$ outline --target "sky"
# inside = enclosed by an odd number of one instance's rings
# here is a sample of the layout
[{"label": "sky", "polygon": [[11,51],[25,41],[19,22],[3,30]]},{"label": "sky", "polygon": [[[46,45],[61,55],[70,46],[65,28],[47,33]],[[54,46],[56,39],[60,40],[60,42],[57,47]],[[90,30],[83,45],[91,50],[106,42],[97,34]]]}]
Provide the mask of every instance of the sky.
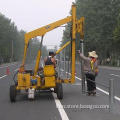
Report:
[{"label": "sky", "polygon": [[[28,32],[41,27],[48,24],[64,18],[70,15],[69,12],[71,8],[72,2],[76,1],[74,0],[0,0],[0,12],[13,21],[20,31],[22,29]],[[43,44],[47,46],[48,48],[52,48],[53,46],[51,45],[55,45],[59,46],[62,39],[63,33],[63,28],[59,27],[61,28],[54,29],[56,30],[51,31],[45,35]]]}]

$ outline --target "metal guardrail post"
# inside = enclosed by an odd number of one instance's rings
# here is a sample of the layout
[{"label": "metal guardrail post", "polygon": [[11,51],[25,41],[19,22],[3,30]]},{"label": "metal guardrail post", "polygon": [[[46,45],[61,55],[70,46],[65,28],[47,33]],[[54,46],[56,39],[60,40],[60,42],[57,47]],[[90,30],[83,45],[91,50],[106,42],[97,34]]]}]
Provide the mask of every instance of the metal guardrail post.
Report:
[{"label": "metal guardrail post", "polygon": [[66,75],[66,68],[65,70],[66,66],[66,62],[65,57],[66,59],[65,52],[65,48],[64,51],[64,75]]},{"label": "metal guardrail post", "polygon": [[65,78],[67,78],[67,61],[65,61]]},{"label": "metal guardrail post", "polygon": [[61,60],[60,62],[61,58],[59,55],[58,66],[58,75],[60,78],[61,70],[60,71],[61,68]]},{"label": "metal guardrail post", "polygon": [[69,61],[67,61],[67,79],[69,76],[69,68],[70,70],[69,65]]},{"label": "metal guardrail post", "polygon": [[62,66],[62,53],[60,53],[60,57],[59,64],[59,77],[61,77],[62,71],[61,72]]},{"label": "metal guardrail post", "polygon": [[[85,77],[83,68],[84,64],[84,61],[82,59],[81,64],[81,71],[82,83],[82,93],[85,94]],[[81,44],[81,51],[84,56],[84,44],[82,38],[80,42]]]},{"label": "metal guardrail post", "polygon": [[114,80],[112,79],[110,79],[109,84],[109,111],[112,112],[113,111],[114,99]]}]

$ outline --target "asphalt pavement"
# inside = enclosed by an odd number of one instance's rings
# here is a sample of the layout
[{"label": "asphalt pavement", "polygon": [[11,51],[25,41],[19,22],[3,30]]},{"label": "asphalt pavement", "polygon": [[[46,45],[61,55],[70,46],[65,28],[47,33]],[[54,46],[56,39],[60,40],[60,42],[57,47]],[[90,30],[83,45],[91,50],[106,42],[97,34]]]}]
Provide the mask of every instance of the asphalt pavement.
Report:
[{"label": "asphalt pavement", "polygon": [[[58,100],[55,93],[48,91],[40,92],[40,94],[37,94],[35,100],[31,101],[27,99],[27,95],[18,95],[16,103],[11,103],[9,99],[9,88],[12,83],[13,85],[12,77],[13,75],[17,70],[20,65],[19,63],[14,63],[16,64],[12,64],[0,66],[0,120],[34,120],[64,120],[119,120],[120,118],[120,101],[115,99],[115,102],[113,112],[109,112],[109,97],[104,91],[105,91],[108,92],[107,88],[102,87],[104,86],[98,85],[98,88],[102,88],[103,92],[98,89],[97,91],[97,95],[95,96],[87,96],[86,94],[82,94],[81,90],[80,69],[80,65],[76,65],[76,83],[72,85],[70,84],[64,84],[63,86],[64,96],[63,100]],[[115,96],[120,97],[119,76],[114,76],[116,75],[120,75],[120,71],[119,69],[100,67],[100,72],[96,80],[96,81],[105,84],[107,87],[109,84],[109,79],[112,79],[111,78],[118,82],[116,83],[115,84]],[[10,75],[6,75],[6,70],[8,67],[10,71]],[[27,67],[28,69],[33,68],[33,65],[28,65]]]}]

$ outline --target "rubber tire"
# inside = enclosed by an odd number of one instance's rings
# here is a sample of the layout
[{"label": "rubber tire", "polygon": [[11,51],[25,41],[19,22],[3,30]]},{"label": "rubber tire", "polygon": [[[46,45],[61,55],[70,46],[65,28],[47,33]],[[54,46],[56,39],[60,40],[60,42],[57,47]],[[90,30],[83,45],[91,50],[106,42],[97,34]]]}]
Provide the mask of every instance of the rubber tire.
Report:
[{"label": "rubber tire", "polygon": [[15,85],[11,85],[10,88],[10,101],[12,102],[16,102],[16,93],[17,95],[16,86]]},{"label": "rubber tire", "polygon": [[56,90],[57,98],[59,99],[63,99],[63,88],[61,83],[57,83],[56,86]]}]

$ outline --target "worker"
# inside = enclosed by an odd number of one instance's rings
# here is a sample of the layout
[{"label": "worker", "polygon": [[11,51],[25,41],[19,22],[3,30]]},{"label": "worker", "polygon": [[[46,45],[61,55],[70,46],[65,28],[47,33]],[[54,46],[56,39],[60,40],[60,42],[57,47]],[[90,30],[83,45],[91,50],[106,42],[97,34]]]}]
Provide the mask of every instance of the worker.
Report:
[{"label": "worker", "polygon": [[22,64],[19,69],[20,74],[21,73],[25,72],[25,68],[24,64]]},{"label": "worker", "polygon": [[55,53],[50,51],[49,54],[50,55],[46,58],[45,59],[44,61],[45,65],[54,65],[54,68],[56,68],[56,61],[54,55],[55,57]]},{"label": "worker", "polygon": [[97,61],[98,56],[95,51],[89,52],[88,53],[89,56],[88,57],[84,56],[79,50],[80,57],[84,62],[84,73],[86,77],[87,85],[87,89],[88,95],[95,95],[96,93],[96,86],[95,79],[98,74],[98,59]]}]

